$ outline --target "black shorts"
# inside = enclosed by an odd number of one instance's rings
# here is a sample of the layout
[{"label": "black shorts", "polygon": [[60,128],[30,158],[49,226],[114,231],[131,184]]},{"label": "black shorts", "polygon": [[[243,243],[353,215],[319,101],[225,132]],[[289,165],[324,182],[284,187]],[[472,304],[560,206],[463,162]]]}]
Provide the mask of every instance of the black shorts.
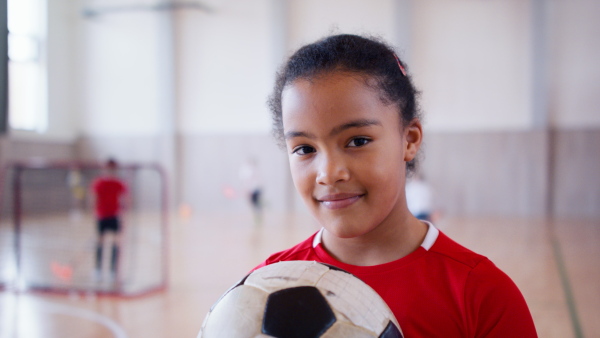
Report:
[{"label": "black shorts", "polygon": [[118,218],[116,217],[106,217],[108,218],[103,218],[98,220],[98,231],[100,235],[104,234],[106,232],[111,231],[116,233],[120,231],[120,223]]},{"label": "black shorts", "polygon": [[252,204],[256,207],[259,207],[260,205],[261,190],[257,189],[251,192],[251,200]]}]

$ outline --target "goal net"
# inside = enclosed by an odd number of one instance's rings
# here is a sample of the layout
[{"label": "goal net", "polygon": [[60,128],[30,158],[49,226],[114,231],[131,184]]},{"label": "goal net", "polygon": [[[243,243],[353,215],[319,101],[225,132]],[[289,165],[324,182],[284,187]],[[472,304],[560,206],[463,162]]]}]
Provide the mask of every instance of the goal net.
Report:
[{"label": "goal net", "polygon": [[85,292],[135,296],[163,289],[166,285],[167,274],[166,185],[164,174],[159,166],[151,164],[119,165],[116,174],[127,187],[127,202],[120,216],[121,229],[116,236],[114,232],[105,233],[100,240],[91,186],[96,178],[103,173],[103,165],[96,163],[69,162],[65,163],[14,163],[5,167],[0,173],[0,283],[4,288],[22,290],[38,290],[54,292]]}]

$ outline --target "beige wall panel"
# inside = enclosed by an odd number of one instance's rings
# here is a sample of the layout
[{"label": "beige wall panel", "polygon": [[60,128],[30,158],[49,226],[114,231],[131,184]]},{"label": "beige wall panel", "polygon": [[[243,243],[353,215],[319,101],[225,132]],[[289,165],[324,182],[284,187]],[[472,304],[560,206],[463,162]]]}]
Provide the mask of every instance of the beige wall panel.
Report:
[{"label": "beige wall panel", "polygon": [[183,174],[185,185],[183,189],[183,200],[199,212],[220,210],[227,212],[250,211],[249,201],[245,192],[245,184],[240,175],[240,170],[244,162],[251,158],[256,161],[258,176],[264,187],[264,200],[268,209],[273,210],[287,210],[292,202],[291,197],[292,187],[286,154],[284,150],[278,148],[270,135],[213,135],[197,134],[185,138],[183,142]]},{"label": "beige wall panel", "polygon": [[555,193],[553,200],[554,215],[561,217],[574,217],[581,218],[600,217],[600,129],[590,130],[567,130],[557,131],[554,141],[555,154],[554,158],[555,163],[553,171]]},{"label": "beige wall panel", "polygon": [[98,137],[81,139],[78,149],[81,159],[104,161],[109,155],[124,163],[143,162],[157,162],[162,164],[168,172],[170,191],[176,193],[176,202],[189,204],[194,212],[218,211],[229,212],[250,211],[249,204],[244,193],[244,185],[240,177],[240,169],[245,161],[250,158],[256,158],[259,174],[264,185],[264,196],[268,208],[276,210],[286,210],[293,203],[292,186],[285,152],[278,148],[270,135],[208,134],[197,134],[182,137],[180,141],[181,151],[178,164],[170,172],[161,157],[162,141],[156,137]]},{"label": "beige wall panel", "polygon": [[545,211],[547,189],[546,154],[546,136],[544,132],[520,132],[471,133],[428,133],[425,138],[424,159],[422,164],[427,180],[433,185],[435,203],[442,212],[452,215],[500,215],[523,216],[542,216]]},{"label": "beige wall panel", "polygon": [[[422,167],[427,179],[433,186],[435,203],[439,210],[449,215],[544,216],[550,188],[556,192],[551,200],[555,216],[590,218],[600,216],[600,129],[588,130],[565,130],[556,132],[554,139],[554,164],[550,173],[546,170],[549,163],[546,132],[541,131],[481,133],[427,133],[422,160]],[[305,209],[294,188],[290,177],[286,153],[278,148],[270,135],[248,135],[198,134],[181,138],[181,162],[169,176],[171,189],[178,189],[180,202],[188,203],[196,211],[246,212],[250,210],[240,175],[240,168],[245,160],[255,157],[264,186],[265,200],[269,209],[276,211]],[[77,146],[69,143],[44,143],[29,141],[2,140],[2,161],[42,158],[59,161],[72,160],[103,160],[112,155],[123,163],[144,162],[161,162],[161,140],[156,137],[97,137],[81,139]],[[551,186],[548,179],[550,174],[554,177]]]},{"label": "beige wall panel", "polygon": [[5,139],[0,141],[0,150],[3,152],[0,155],[0,165],[10,161],[25,161],[30,160],[37,161],[41,160],[54,161],[61,161],[74,160],[76,157],[76,149],[73,142],[53,141],[25,140]]},{"label": "beige wall panel", "polygon": [[[76,148],[73,142],[51,141],[18,140],[3,138],[0,143],[0,222],[7,220],[12,211],[13,201],[12,181],[14,170],[8,170],[8,164],[15,162],[29,162],[33,164],[42,164],[46,161],[71,161],[76,159]],[[54,177],[49,176],[51,180]]]},{"label": "beige wall panel", "polygon": [[92,161],[104,161],[109,157],[113,157],[118,161],[123,163],[144,162],[160,162],[161,158],[161,143],[159,137],[149,136],[101,136],[80,138],[77,147],[77,152],[79,160]]}]

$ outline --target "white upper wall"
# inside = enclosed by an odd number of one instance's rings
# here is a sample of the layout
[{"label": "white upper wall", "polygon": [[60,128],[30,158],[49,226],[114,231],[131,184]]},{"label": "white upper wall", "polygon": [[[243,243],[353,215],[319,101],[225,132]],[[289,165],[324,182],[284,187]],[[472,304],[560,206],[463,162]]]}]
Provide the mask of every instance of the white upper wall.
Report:
[{"label": "white upper wall", "polygon": [[[422,102],[426,117],[426,129],[443,131],[528,129],[533,126],[533,108],[534,64],[532,20],[535,0],[496,0],[484,1],[462,0],[373,0],[252,0],[204,0],[214,10],[209,13],[197,10],[119,12],[86,19],[81,15],[82,4],[109,6],[157,3],[153,0],[96,0],[92,1],[52,0],[49,4],[48,35],[48,93],[49,129],[42,137],[72,139],[80,135],[154,135],[176,126],[183,133],[216,132],[270,132],[270,118],[265,102],[273,84],[275,70],[287,55],[300,46],[331,33],[354,33],[379,35],[392,44],[409,41],[411,46],[397,46],[400,52],[410,51],[409,68],[422,94]],[[548,10],[544,15],[547,38],[547,104],[550,122],[557,127],[600,127],[600,68],[597,62],[600,58],[600,25],[596,13],[600,13],[600,2],[584,0],[543,2]],[[171,29],[175,33],[169,42]]]},{"label": "white upper wall", "polygon": [[570,1],[548,1],[549,15],[547,27],[549,36],[549,62],[547,66],[548,78],[550,82],[548,97],[548,108],[550,112],[550,121],[557,126],[571,128],[586,127],[600,127],[600,1],[582,0]]},{"label": "white upper wall", "polygon": [[[177,70],[177,97],[180,129],[183,133],[206,132],[270,132],[271,121],[266,102],[272,88],[276,69],[284,61],[276,56],[288,55],[304,43],[311,42],[333,31],[376,34],[389,39],[394,37],[394,0],[361,1],[329,0],[304,0],[288,1],[286,6],[276,6],[273,0],[256,1],[220,1],[204,2],[214,10],[209,13],[182,11],[177,15]],[[287,33],[287,46],[278,45],[276,29]],[[287,16],[288,22],[276,19],[278,15]]]},{"label": "white upper wall", "polygon": [[531,101],[532,87],[530,7],[529,1],[517,0],[490,1],[438,0],[421,0],[414,3],[413,50],[413,63],[411,69],[418,87],[422,92],[422,106],[425,116],[426,128],[441,131],[527,129],[531,123]]},{"label": "white upper wall", "polygon": [[161,126],[160,106],[161,100],[160,66],[164,66],[159,63],[161,53],[166,52],[160,49],[160,30],[164,29],[161,12],[143,11],[110,13],[95,17],[82,19],[82,58],[80,80],[82,95],[81,111],[82,115],[81,127],[84,134],[99,135],[121,134],[134,135],[153,135],[159,133]]},{"label": "white upper wall", "polygon": [[268,132],[270,128],[270,120],[266,104],[267,97],[272,85],[275,70],[273,57],[272,30],[272,11],[271,0],[254,0],[250,1],[204,1],[213,10],[209,13],[189,10],[179,12],[177,16],[177,57],[176,61],[177,75],[177,106],[180,115],[178,119],[179,128],[184,133],[207,132]]},{"label": "white upper wall", "polygon": [[348,33],[380,36],[393,45],[398,35],[395,29],[398,25],[395,21],[396,5],[394,0],[373,0],[369,1],[359,0],[291,0],[289,7],[289,39],[288,46],[291,52],[306,44],[311,43],[327,35],[332,34]]}]

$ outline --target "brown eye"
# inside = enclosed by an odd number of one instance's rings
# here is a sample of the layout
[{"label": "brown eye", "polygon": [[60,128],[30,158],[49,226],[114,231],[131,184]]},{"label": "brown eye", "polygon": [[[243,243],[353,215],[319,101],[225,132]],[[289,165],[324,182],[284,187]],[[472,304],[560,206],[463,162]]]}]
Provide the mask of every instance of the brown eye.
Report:
[{"label": "brown eye", "polygon": [[294,154],[301,155],[307,155],[307,154],[315,152],[315,150],[313,147],[307,146],[298,146],[300,147],[296,147],[293,151]]},{"label": "brown eye", "polygon": [[372,141],[371,140],[367,138],[363,137],[358,137],[353,139],[348,143],[348,147],[360,147],[365,145]]}]

